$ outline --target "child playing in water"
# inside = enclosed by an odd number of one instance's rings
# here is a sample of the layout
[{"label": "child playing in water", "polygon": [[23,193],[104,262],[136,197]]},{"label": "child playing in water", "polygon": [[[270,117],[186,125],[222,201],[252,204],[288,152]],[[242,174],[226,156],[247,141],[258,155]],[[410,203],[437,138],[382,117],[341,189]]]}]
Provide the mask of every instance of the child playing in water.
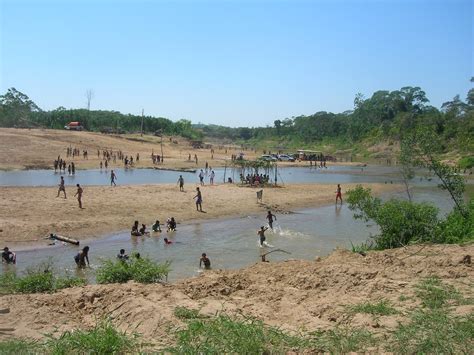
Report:
[{"label": "child playing in water", "polygon": [[201,268],[203,264],[204,266],[205,269],[209,269],[211,268],[211,264],[210,260],[207,256],[206,253],[202,253],[202,255],[200,259],[200,262],[199,267]]},{"label": "child playing in water", "polygon": [[161,229],[159,220],[156,220],[155,224],[153,224],[152,229],[155,232],[161,232]]},{"label": "child playing in water", "polygon": [[257,231],[257,235],[259,236],[260,245],[262,248],[264,243],[266,239],[266,238],[264,234],[268,227],[261,226],[261,229]]}]

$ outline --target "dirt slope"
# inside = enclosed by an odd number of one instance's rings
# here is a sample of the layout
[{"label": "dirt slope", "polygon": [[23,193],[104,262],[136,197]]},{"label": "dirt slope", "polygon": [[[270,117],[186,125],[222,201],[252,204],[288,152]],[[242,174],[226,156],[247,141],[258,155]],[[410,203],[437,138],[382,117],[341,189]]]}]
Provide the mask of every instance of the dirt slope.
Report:
[{"label": "dirt slope", "polygon": [[[53,294],[19,295],[3,296],[0,300],[0,307],[10,307],[10,315],[0,315],[0,328],[13,327],[12,336],[40,337],[46,332],[92,326],[99,317],[108,316],[122,329],[136,330],[158,346],[173,342],[168,328],[182,325],[172,312],[177,305],[200,309],[203,314],[213,315],[217,312],[240,313],[257,317],[272,325],[280,326],[288,330],[306,330],[327,329],[342,325],[347,325],[365,328],[376,334],[384,334],[395,328],[399,321],[405,321],[405,311],[415,306],[414,287],[421,279],[430,276],[438,276],[446,283],[454,286],[465,296],[472,296],[474,276],[473,265],[462,263],[463,256],[474,254],[474,246],[452,246],[415,246],[394,250],[368,253],[366,257],[343,250],[337,250],[327,257],[313,261],[290,261],[278,263],[258,263],[245,269],[234,271],[209,271],[199,277],[186,280],[170,285],[142,285],[134,283],[119,285],[94,285],[66,290]],[[374,318],[368,315],[349,313],[346,306],[366,301],[376,301],[380,299],[388,299],[401,314]],[[474,311],[473,306],[463,305],[455,310],[459,315]]]}]

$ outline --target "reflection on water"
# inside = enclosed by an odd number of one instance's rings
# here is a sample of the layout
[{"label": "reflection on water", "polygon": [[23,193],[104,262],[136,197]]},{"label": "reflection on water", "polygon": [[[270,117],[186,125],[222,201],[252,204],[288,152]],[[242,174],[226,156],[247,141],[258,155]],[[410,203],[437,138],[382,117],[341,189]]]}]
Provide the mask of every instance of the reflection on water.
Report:
[{"label": "reflection on water", "polygon": [[[342,183],[397,183],[401,182],[398,167],[376,166],[359,167],[351,166],[330,166],[326,169],[303,167],[280,167],[277,171],[278,183]],[[122,185],[145,184],[176,183],[179,175],[183,175],[186,184],[193,184],[198,182],[199,169],[196,173],[188,173],[172,171],[149,169],[114,169],[117,176],[117,183]],[[25,170],[23,171],[0,171],[0,186],[58,186],[60,174],[50,170]],[[102,170],[78,170],[74,176],[64,175],[67,186],[78,183],[85,185],[110,185],[110,171]],[[215,170],[215,183],[223,183],[225,174],[226,181],[229,177],[234,181],[238,183],[240,171],[236,169],[227,169],[219,168]],[[418,176],[414,181],[417,185],[430,186],[435,185],[435,180],[429,181],[424,178],[421,182]],[[418,171],[419,176],[427,176],[426,172]],[[209,183],[209,174],[206,174],[205,183]]]},{"label": "reflection on water", "polygon": [[[176,232],[170,233],[165,232],[153,234],[149,237],[130,237],[128,231],[114,234],[102,239],[86,242],[90,247],[90,260],[93,268],[98,267],[102,258],[114,258],[122,247],[129,254],[136,251],[158,261],[172,261],[172,271],[168,279],[175,280],[197,275],[200,255],[205,251],[210,258],[214,269],[233,269],[247,266],[260,261],[260,252],[256,231],[265,221],[266,212],[262,211],[262,215],[228,219],[179,224]],[[344,204],[341,208],[331,205],[304,210],[290,214],[278,214],[274,232],[266,231],[267,242],[277,248],[283,249],[291,254],[277,252],[271,253],[267,259],[271,261],[286,260],[291,258],[311,260],[318,256],[327,254],[337,247],[350,248],[351,242],[355,244],[366,241],[369,236],[377,233],[377,227],[358,220],[354,220],[352,212]],[[35,250],[21,251],[17,253],[18,264],[15,266],[19,271],[50,258],[59,269],[75,272],[74,256],[80,247],[59,244],[59,245]],[[416,188],[414,192],[415,200],[433,202],[438,206],[443,214],[451,209],[452,204],[445,191],[429,188]],[[163,239],[166,235],[174,244],[165,245]],[[93,281],[93,272],[85,270],[86,275]],[[150,224],[154,221],[144,221]],[[401,193],[399,197],[404,197]]]}]

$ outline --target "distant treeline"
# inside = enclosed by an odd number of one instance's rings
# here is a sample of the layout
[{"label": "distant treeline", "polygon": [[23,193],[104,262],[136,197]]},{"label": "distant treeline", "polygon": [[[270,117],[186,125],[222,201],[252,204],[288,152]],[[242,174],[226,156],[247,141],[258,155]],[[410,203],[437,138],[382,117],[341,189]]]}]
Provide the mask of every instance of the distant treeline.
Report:
[{"label": "distant treeline", "polygon": [[0,96],[0,127],[14,127],[33,128],[38,127],[54,129],[64,129],[65,125],[72,121],[79,121],[86,130],[124,133],[141,132],[143,118],[143,131],[147,133],[161,132],[167,135],[178,135],[192,139],[202,139],[202,133],[194,128],[189,120],[181,120],[174,122],[166,118],[159,117],[132,115],[130,114],[126,115],[116,111],[110,111],[79,109],[67,109],[60,107],[51,111],[43,111],[26,95],[18,91],[14,88],[9,88],[6,94]]},{"label": "distant treeline", "polygon": [[192,125],[197,129],[201,130],[205,136],[223,139],[257,142],[261,140],[271,139],[288,146],[299,144],[311,145],[316,144],[322,140],[331,141],[359,142],[369,137],[399,141],[405,133],[409,132],[421,126],[436,132],[446,144],[446,148],[472,154],[474,150],[474,89],[469,90],[466,101],[461,100],[459,95],[444,103],[440,109],[427,105],[429,101],[424,91],[418,87],[404,87],[399,90],[393,91],[377,91],[371,97],[366,99],[362,94],[357,94],[354,101],[354,109],[343,113],[319,112],[309,116],[301,116],[279,120],[274,120],[274,126],[250,128],[245,127],[233,128],[215,125]]},{"label": "distant treeline", "polygon": [[[204,137],[252,143],[267,140],[272,140],[288,146],[301,145],[316,145],[323,141],[341,141],[347,144],[360,142],[367,138],[384,140],[388,139],[398,141],[408,132],[421,127],[434,131],[446,145],[445,150],[456,151],[468,156],[474,152],[474,89],[470,90],[465,101],[458,96],[444,103],[440,109],[431,106],[425,93],[420,87],[405,87],[395,91],[377,91],[369,99],[360,94],[356,94],[353,110],[341,113],[319,112],[309,116],[301,116],[274,121],[274,126],[250,128],[246,127],[234,128],[215,125],[192,124],[187,120],[172,121],[166,118],[146,116],[143,119],[143,131],[151,133],[160,131],[166,134],[179,135],[193,139],[200,139]],[[51,111],[43,111],[23,93],[11,87],[5,95],[0,96],[0,127],[40,127],[61,129],[71,121],[80,121],[86,129],[95,131],[108,130],[116,131],[137,132],[141,130],[142,117],[137,115],[127,115],[114,111],[91,111],[84,109],[66,109],[62,107]]]}]

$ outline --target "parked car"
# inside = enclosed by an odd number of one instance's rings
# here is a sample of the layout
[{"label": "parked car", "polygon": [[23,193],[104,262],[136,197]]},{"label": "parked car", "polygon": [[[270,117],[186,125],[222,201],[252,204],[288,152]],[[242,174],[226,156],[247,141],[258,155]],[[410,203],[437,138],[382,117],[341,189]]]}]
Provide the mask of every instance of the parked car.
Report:
[{"label": "parked car", "polygon": [[278,156],[278,160],[283,161],[287,161],[294,162],[295,160],[295,158],[289,155],[285,154],[279,154]]},{"label": "parked car", "polygon": [[268,161],[277,161],[277,158],[273,157],[275,156],[269,155],[263,155],[258,159]]}]

